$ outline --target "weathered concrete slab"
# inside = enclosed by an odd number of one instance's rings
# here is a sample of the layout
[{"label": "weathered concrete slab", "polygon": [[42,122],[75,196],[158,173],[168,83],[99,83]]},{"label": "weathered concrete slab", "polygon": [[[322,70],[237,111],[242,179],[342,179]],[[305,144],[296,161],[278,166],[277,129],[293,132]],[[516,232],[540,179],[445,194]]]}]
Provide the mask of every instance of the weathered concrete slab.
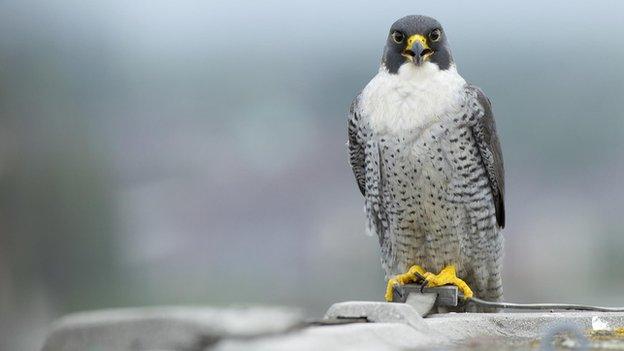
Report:
[{"label": "weathered concrete slab", "polygon": [[485,314],[452,313],[421,318],[410,305],[375,302],[347,302],[332,306],[325,317],[329,320],[340,317],[365,318],[372,323],[360,323],[324,326],[308,326],[297,311],[277,308],[244,308],[224,309],[202,308],[145,308],[114,310],[74,314],[56,322],[43,351],[108,350],[174,350],[187,351],[216,350],[220,351],[261,350],[392,350],[445,348],[484,342],[489,345],[533,345],[562,331],[569,331],[583,339],[579,341],[569,341],[568,345],[581,345],[584,339],[603,343],[602,337],[616,338],[618,348],[624,346],[624,313],[582,312],[512,313]]},{"label": "weathered concrete slab", "polygon": [[497,337],[509,340],[537,339],[562,325],[572,326],[582,331],[594,330],[598,320],[605,329],[613,330],[624,327],[624,313],[618,312],[550,312],[518,313],[494,313],[490,314],[462,313],[436,314],[424,319],[427,325],[433,330],[440,332],[453,342],[465,340],[475,337]]},{"label": "weathered concrete slab", "polygon": [[[242,341],[238,340],[225,340],[214,348],[219,351],[266,350],[411,350],[445,349],[498,350],[504,346],[506,350],[515,349],[510,347],[526,350],[542,345],[544,350],[549,350],[549,346],[555,341],[557,345],[571,348],[592,344],[592,350],[604,349],[624,349],[624,336],[618,340],[611,335],[611,339],[607,341],[595,337],[608,334],[595,333],[596,322],[607,330],[616,330],[624,326],[624,313],[560,312],[548,313],[448,314],[431,316],[422,320],[426,327],[419,325],[414,328],[411,322],[401,323],[396,322],[405,319],[401,316],[390,322],[309,328],[284,336]],[[354,309],[354,316],[368,316],[367,311]],[[383,315],[378,306],[372,306],[375,314]],[[564,338],[555,338],[555,334],[565,332]],[[333,311],[327,316],[336,316]],[[357,308],[362,308],[366,304],[362,304]]]},{"label": "weathered concrete slab", "polygon": [[356,318],[366,318],[369,322],[382,323],[395,323],[406,324],[417,330],[427,330],[428,328],[420,314],[411,305],[402,303],[371,302],[369,301],[352,301],[348,302],[337,303],[331,306],[325,315],[325,319]]},{"label": "weathered concrete slab", "polygon": [[215,308],[170,307],[140,308],[118,309],[71,314],[53,323],[52,330],[43,347],[43,351],[77,351],[92,350],[105,351],[144,350],[203,350],[225,338],[250,338],[284,332],[301,326],[302,316],[298,310],[283,308],[270,308],[266,307],[221,309]]},{"label": "weathered concrete slab", "polygon": [[214,351],[285,351],[289,350],[306,351],[331,351],[335,350],[346,351],[350,350],[359,351],[390,351],[419,349],[428,349],[435,345],[446,345],[445,340],[425,332],[416,330],[408,325],[399,323],[358,323],[348,325],[312,327],[285,335],[253,340],[225,340],[214,347]]}]

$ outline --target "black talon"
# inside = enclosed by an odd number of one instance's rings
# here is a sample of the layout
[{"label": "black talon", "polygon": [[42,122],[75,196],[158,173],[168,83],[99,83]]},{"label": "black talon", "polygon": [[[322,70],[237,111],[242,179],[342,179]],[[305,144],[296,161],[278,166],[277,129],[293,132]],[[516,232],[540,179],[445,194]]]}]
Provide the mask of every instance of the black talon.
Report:
[{"label": "black talon", "polygon": [[428,284],[428,280],[423,278],[423,282],[420,286],[420,293],[423,293],[424,289]]},{"label": "black talon", "polygon": [[425,275],[424,277],[422,274],[421,274],[417,272],[415,272],[415,276],[419,279],[416,281],[426,281]]}]

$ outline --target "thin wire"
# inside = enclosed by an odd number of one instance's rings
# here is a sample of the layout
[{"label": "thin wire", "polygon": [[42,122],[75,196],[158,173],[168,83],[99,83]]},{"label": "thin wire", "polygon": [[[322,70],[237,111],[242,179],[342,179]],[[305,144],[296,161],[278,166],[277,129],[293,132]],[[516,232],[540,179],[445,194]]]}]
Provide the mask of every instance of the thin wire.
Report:
[{"label": "thin wire", "polygon": [[624,307],[606,307],[576,304],[543,303],[521,303],[499,302],[486,301],[475,297],[467,298],[467,301],[483,307],[488,307],[508,309],[531,310],[582,310],[587,311],[610,312],[624,312]]}]

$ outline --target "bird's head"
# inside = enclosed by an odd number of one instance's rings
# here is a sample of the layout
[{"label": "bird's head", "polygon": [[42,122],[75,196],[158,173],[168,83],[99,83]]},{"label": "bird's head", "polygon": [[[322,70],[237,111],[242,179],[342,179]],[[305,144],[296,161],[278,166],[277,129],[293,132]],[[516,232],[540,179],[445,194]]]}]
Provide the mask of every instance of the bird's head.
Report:
[{"label": "bird's head", "polygon": [[431,17],[416,15],[410,15],[402,18],[398,20],[391,26],[384,51],[382,62],[390,73],[397,73],[400,67],[405,64],[420,66],[427,62],[435,63],[441,71],[449,68],[453,62],[449,46],[444,32],[439,22]]}]

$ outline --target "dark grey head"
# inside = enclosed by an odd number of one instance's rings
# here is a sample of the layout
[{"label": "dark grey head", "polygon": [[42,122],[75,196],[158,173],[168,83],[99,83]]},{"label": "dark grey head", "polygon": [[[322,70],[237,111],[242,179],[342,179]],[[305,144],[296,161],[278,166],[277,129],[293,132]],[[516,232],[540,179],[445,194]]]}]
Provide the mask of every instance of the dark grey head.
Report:
[{"label": "dark grey head", "polygon": [[440,69],[444,70],[448,69],[453,61],[447,39],[442,27],[438,21],[430,17],[417,15],[410,15],[402,18],[398,20],[391,26],[384,52],[382,62],[386,66],[390,73],[397,73],[400,66],[407,62],[411,64],[420,65],[426,62],[431,62],[437,64]]}]

